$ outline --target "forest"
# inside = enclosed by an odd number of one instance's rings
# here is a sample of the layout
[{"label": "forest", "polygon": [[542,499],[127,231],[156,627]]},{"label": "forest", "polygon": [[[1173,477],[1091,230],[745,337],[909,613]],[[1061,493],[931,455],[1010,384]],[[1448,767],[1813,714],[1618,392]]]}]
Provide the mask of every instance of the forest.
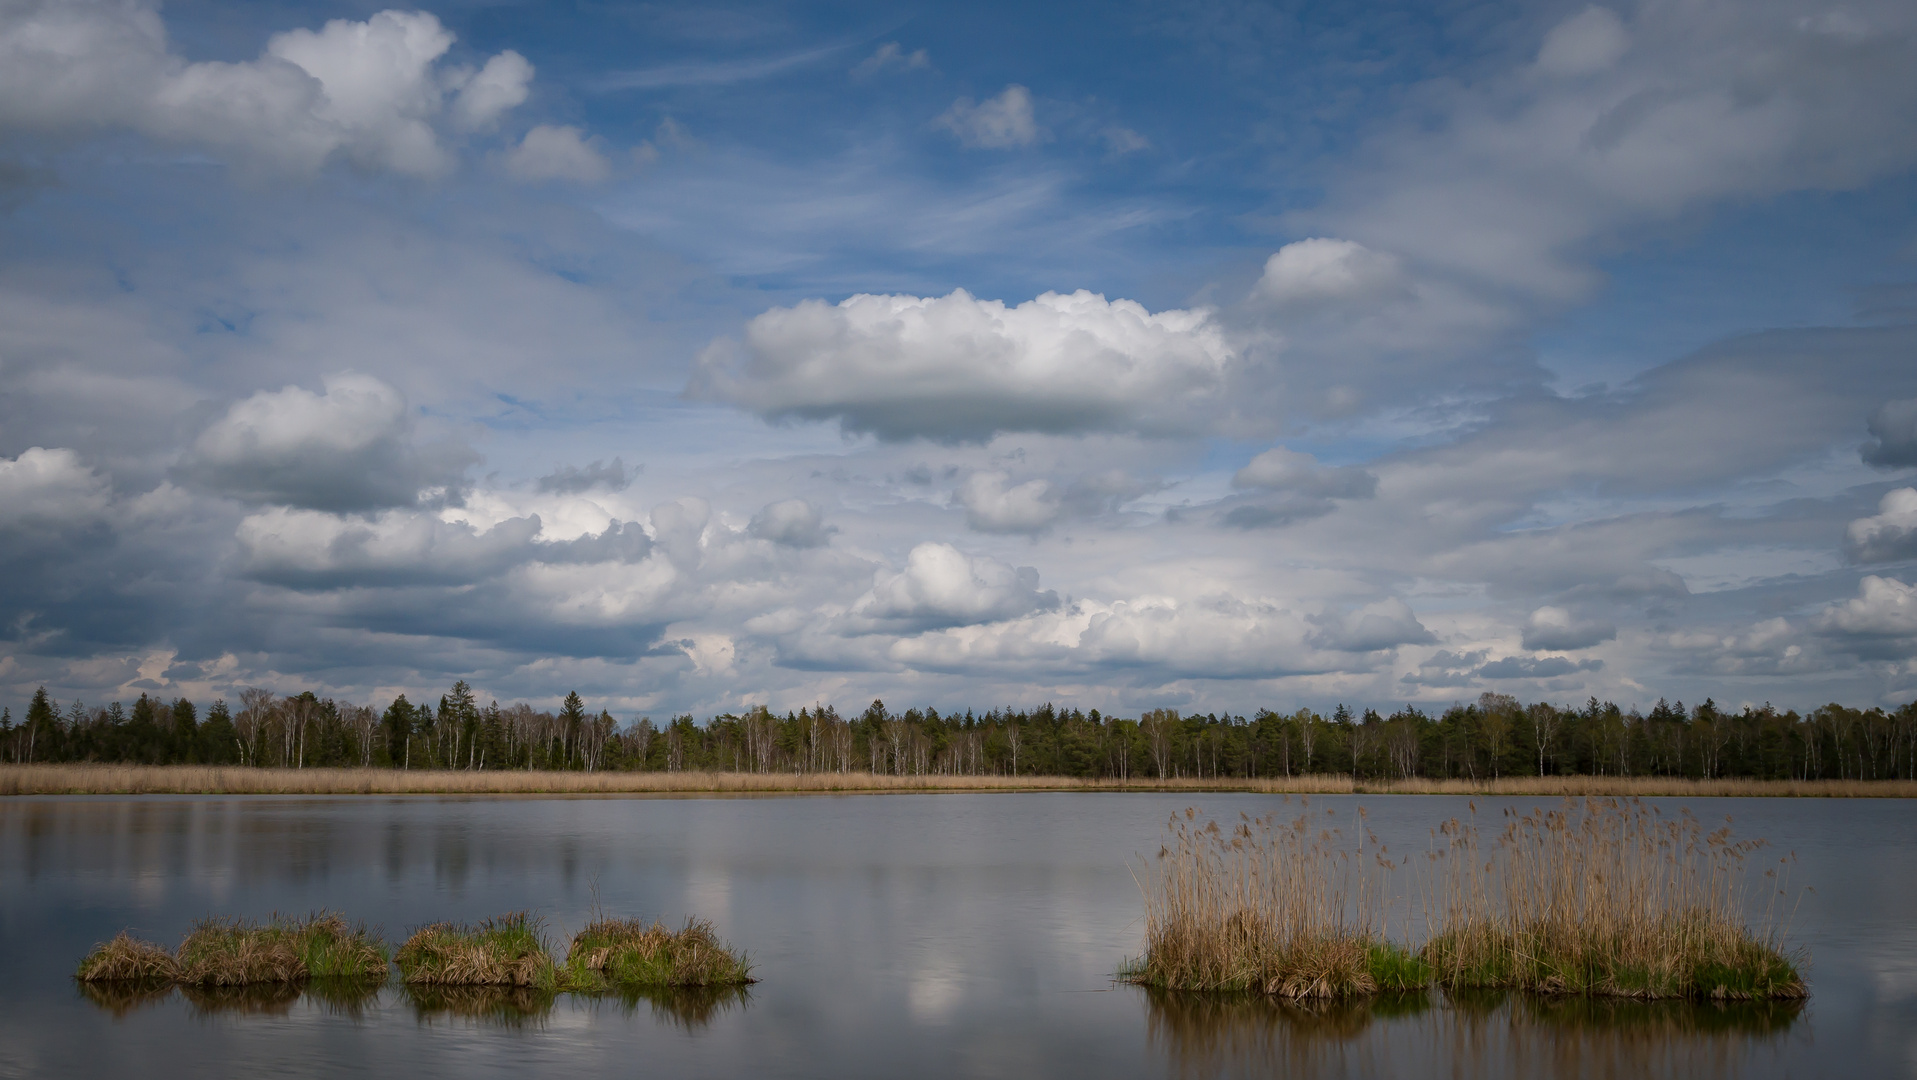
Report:
[{"label": "forest", "polygon": [[433,703],[398,697],[383,710],[316,696],[247,688],[235,707],[220,699],[202,713],[193,701],[142,696],[131,706],[60,705],[41,688],[17,721],[10,707],[0,711],[0,763],[69,762],[459,770],[712,771],[918,775],[1019,775],[1097,778],[1270,778],[1332,773],[1364,780],[1488,778],[1569,775],[1810,780],[1917,779],[1917,701],[1891,711],[1826,705],[1803,714],[1766,707],[1725,711],[1709,700],[1694,706],[1661,700],[1647,713],[1590,698],[1582,707],[1532,703],[1492,692],[1434,714],[1409,706],[1388,715],[1338,706],[1327,716],[1303,707],[1287,714],[1259,708],[1253,715],[1156,709],[1130,719],[1055,707],[941,713],[931,708],[893,712],[879,699],[850,717],[826,703],[780,714],[763,707],[698,721],[684,714],[658,725],[648,716],[620,724],[608,710],[591,711],[574,691],[556,713],[523,703],[481,705],[462,680]]}]

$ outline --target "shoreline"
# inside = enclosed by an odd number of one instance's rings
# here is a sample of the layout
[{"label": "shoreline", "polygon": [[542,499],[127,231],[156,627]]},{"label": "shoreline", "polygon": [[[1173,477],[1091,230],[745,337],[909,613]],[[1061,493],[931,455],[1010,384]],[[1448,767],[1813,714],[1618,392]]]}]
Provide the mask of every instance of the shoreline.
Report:
[{"label": "shoreline", "polygon": [[1047,776],[899,776],[864,773],[572,772],[351,769],[274,769],[237,766],[52,764],[48,765],[0,765],[0,796],[38,795],[241,794],[280,795],[728,795],[859,794],[971,792],[1134,792],[1393,795],[1718,797],[1917,798],[1917,781],[1695,779],[1642,777],[1511,777],[1494,780],[1353,781],[1350,777],[1326,775],[1280,778],[1087,779]]}]

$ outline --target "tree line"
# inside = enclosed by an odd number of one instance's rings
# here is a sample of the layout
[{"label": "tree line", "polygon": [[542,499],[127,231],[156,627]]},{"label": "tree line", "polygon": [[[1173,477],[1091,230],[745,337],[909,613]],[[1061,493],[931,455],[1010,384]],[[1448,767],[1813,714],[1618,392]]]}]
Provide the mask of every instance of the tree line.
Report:
[{"label": "tree line", "polygon": [[40,688],[16,724],[11,708],[0,710],[0,761],[493,770],[852,772],[909,775],[1045,775],[1094,778],[1263,778],[1335,773],[1363,780],[1568,775],[1783,779],[1917,779],[1917,701],[1892,711],[1827,705],[1803,714],[1766,707],[1726,711],[1710,700],[1692,707],[1661,700],[1647,713],[1591,698],[1581,707],[1534,703],[1491,692],[1433,715],[1410,705],[1389,715],[1337,706],[1332,712],[1258,710],[1251,716],[1155,709],[1132,719],[1052,706],[942,714],[932,708],[894,712],[878,699],[852,717],[823,704],[777,714],[764,707],[697,720],[688,713],[659,724],[644,716],[621,725],[608,710],[590,711],[575,691],[555,713],[523,703],[481,705],[462,680],[434,704],[397,697],[383,710],[306,693],[284,696],[261,688],[241,691],[237,709],[220,699],[204,712],[183,697],[170,703],[144,694],[131,706],[60,705]]}]

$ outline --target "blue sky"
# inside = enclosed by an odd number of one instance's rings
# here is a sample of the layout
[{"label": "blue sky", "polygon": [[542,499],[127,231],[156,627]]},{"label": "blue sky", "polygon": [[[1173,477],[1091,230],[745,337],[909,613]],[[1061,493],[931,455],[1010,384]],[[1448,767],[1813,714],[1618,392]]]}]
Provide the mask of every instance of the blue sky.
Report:
[{"label": "blue sky", "polygon": [[1917,455],[1916,16],[1903,4],[939,5],[168,4],[16,1],[0,13],[0,690],[102,701],[150,692],[207,699],[253,685],[370,700],[469,679],[485,694],[547,702],[574,688],[626,715],[885,699],[945,706],[1047,700],[1109,711],[1447,703],[1491,690],[1554,700],[1900,703],[1917,696]]}]

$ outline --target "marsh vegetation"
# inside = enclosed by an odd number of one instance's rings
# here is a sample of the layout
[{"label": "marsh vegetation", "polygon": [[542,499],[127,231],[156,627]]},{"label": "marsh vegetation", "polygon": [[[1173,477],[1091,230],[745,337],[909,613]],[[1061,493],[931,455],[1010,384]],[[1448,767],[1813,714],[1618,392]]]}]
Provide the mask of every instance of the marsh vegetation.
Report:
[{"label": "marsh vegetation", "polygon": [[1345,999],[1386,990],[1507,988],[1558,994],[1639,998],[1796,999],[1807,994],[1797,961],[1783,946],[1788,856],[1764,867],[1758,896],[1747,893],[1747,871],[1767,852],[1763,841],[1734,841],[1728,827],[1709,832],[1686,811],[1673,819],[1637,800],[1567,800],[1561,809],[1507,814],[1503,828],[1487,840],[1474,822],[1452,819],[1433,831],[1427,852],[1396,857],[1367,829],[1362,808],[1349,837],[1329,812],[1241,819],[1227,828],[1187,810],[1169,821],[1170,837],[1140,878],[1146,905],[1147,949],[1120,976],[1149,986],[1180,990],[1256,992],[1288,999]]},{"label": "marsh vegetation", "polygon": [[333,913],[322,912],[302,920],[274,917],[263,923],[232,919],[202,920],[173,952],[124,932],[92,949],[74,972],[85,996],[118,1014],[167,997],[176,987],[197,1005],[211,1009],[270,1010],[307,994],[347,1010],[379,993],[395,964],[399,980],[423,1012],[467,1015],[542,1013],[558,993],[623,996],[633,1004],[648,992],[682,988],[723,989],[751,984],[750,962],[719,938],[709,922],[691,918],[676,932],[657,922],[600,918],[574,936],[563,965],[546,944],[543,922],[530,912],[514,912],[471,925],[438,922],[417,929],[395,951],[376,934]]}]

